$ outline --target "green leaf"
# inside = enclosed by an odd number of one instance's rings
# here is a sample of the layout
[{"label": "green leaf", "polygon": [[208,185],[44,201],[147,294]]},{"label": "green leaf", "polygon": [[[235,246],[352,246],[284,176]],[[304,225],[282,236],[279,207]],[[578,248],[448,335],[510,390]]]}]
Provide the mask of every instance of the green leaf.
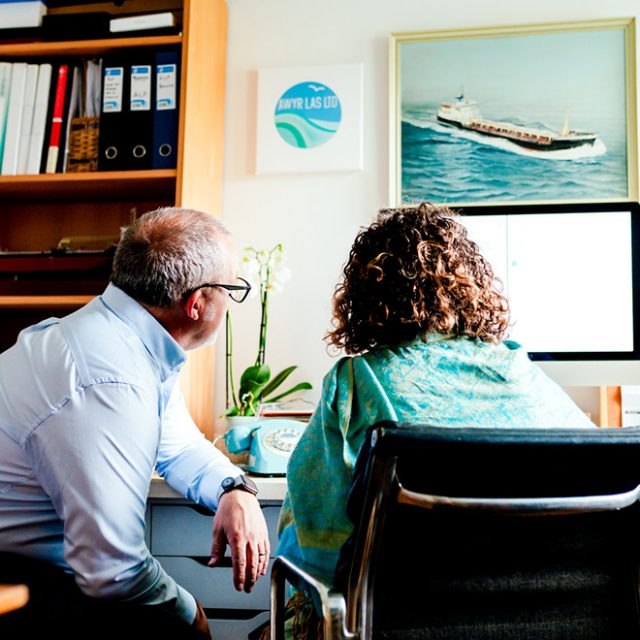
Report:
[{"label": "green leaf", "polygon": [[303,390],[312,389],[312,385],[307,382],[303,382],[296,385],[290,389],[274,397],[266,398],[265,401],[268,402],[274,402],[289,395],[298,391]]},{"label": "green leaf", "polygon": [[228,408],[227,408],[225,412],[224,411],[224,416],[230,417],[239,415],[240,411],[238,407],[236,406],[232,406]]},{"label": "green leaf", "polygon": [[266,365],[254,365],[246,369],[242,375],[238,394],[242,404],[247,403],[246,396],[250,395],[249,403],[253,405],[258,404],[264,388],[268,382],[270,377],[270,368]]},{"label": "green leaf", "polygon": [[240,380],[240,386],[251,384],[262,384],[268,382],[271,374],[270,369],[267,365],[254,365],[247,368],[243,373]]},{"label": "green leaf", "polygon": [[281,385],[284,381],[298,366],[292,366],[287,368],[286,368],[277,374],[266,386],[263,391],[263,396],[267,396],[272,393],[275,389]]}]

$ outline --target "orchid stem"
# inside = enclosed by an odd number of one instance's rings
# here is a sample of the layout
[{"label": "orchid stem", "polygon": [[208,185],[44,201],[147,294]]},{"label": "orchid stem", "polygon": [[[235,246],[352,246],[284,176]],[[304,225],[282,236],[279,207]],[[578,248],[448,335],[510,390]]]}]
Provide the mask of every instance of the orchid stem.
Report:
[{"label": "orchid stem", "polygon": [[226,353],[225,357],[227,368],[227,376],[226,399],[227,409],[229,406],[229,384],[231,391],[231,398],[234,406],[238,407],[239,405],[236,396],[234,381],[232,356],[233,348],[232,329],[230,313],[227,310],[226,317]]},{"label": "orchid stem", "polygon": [[266,337],[268,318],[267,310],[268,302],[268,290],[265,288],[262,295],[261,302],[261,319],[259,341],[259,347],[256,362],[257,365],[262,365],[265,363],[266,345]]}]

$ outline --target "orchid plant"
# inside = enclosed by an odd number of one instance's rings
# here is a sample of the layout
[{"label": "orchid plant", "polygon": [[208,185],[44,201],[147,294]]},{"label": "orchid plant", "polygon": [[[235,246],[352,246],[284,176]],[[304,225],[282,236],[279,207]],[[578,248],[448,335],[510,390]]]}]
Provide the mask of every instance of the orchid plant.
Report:
[{"label": "orchid plant", "polygon": [[227,401],[226,416],[255,416],[259,414],[260,405],[265,402],[274,402],[299,391],[313,388],[309,382],[298,383],[284,392],[275,393],[297,367],[291,366],[284,369],[272,378],[270,367],[265,363],[268,320],[268,306],[270,294],[281,291],[285,282],[292,276],[286,264],[284,249],[280,243],[269,250],[264,250],[247,247],[242,262],[244,273],[253,286],[252,292],[257,290],[261,308],[258,347],[255,363],[245,369],[240,378],[237,393],[234,382],[233,363],[233,344],[231,318],[228,311],[226,318],[226,335]]}]

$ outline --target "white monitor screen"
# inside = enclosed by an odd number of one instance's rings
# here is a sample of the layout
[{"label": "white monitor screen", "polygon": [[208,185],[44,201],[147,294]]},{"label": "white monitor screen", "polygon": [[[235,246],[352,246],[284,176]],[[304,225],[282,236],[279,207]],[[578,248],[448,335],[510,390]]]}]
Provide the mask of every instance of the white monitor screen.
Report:
[{"label": "white monitor screen", "polygon": [[468,228],[469,237],[476,242],[502,282],[510,303],[512,324],[508,337],[522,344],[534,359],[637,359],[636,344],[640,327],[636,326],[638,301],[633,284],[639,280],[635,272],[640,258],[637,253],[638,207],[635,203],[607,203],[598,205],[468,207],[462,208],[460,221]]}]

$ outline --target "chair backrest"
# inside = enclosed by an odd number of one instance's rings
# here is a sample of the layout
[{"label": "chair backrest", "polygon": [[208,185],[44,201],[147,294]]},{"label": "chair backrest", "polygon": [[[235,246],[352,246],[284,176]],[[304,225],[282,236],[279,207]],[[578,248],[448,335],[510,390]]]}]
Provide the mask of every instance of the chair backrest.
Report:
[{"label": "chair backrest", "polygon": [[358,460],[348,509],[355,526],[354,534],[343,550],[336,581],[347,592],[348,628],[361,630],[361,638],[425,638],[443,640],[623,639],[640,637],[638,614],[638,581],[640,550],[640,429],[593,430],[432,428],[425,425],[398,425],[387,422],[372,428]]}]

